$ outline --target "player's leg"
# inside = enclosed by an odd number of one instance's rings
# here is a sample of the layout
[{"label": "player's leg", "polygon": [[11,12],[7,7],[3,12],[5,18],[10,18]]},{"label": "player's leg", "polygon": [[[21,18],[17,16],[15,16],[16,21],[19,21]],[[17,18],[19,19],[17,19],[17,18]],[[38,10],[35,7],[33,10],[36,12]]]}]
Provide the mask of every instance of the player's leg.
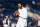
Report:
[{"label": "player's leg", "polygon": [[17,23],[16,26],[16,27],[20,27],[20,18],[19,18]]},{"label": "player's leg", "polygon": [[20,26],[23,27],[25,27],[25,24],[26,20],[22,18],[21,18],[20,22]]},{"label": "player's leg", "polygon": [[25,26],[26,27],[27,27],[27,21],[26,19]]},{"label": "player's leg", "polygon": [[16,27],[20,27],[18,22],[16,25]]},{"label": "player's leg", "polygon": [[16,27],[25,27],[25,24],[26,20],[22,18],[19,18],[17,23]]}]

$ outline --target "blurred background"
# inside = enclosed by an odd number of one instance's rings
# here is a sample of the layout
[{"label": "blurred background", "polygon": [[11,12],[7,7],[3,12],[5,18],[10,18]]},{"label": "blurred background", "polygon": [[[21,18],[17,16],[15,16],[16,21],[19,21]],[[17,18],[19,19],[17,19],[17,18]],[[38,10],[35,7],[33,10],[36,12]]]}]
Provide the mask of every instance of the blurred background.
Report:
[{"label": "blurred background", "polygon": [[[15,27],[16,24],[18,20],[18,17],[15,17],[14,14],[15,11],[18,10],[18,5],[17,5],[18,1],[22,1],[23,2],[23,5],[28,10],[28,18],[27,18],[27,21],[28,22],[27,25],[28,25],[28,27],[30,26],[31,27],[33,26],[34,27],[40,26],[40,0],[0,0],[0,25],[2,25],[6,27],[6,25],[8,26],[9,25],[10,27]],[[7,22],[5,21],[6,19],[9,20],[8,25],[7,25]],[[3,24],[1,24],[1,20],[3,22]],[[6,24],[5,23],[6,23]]]}]

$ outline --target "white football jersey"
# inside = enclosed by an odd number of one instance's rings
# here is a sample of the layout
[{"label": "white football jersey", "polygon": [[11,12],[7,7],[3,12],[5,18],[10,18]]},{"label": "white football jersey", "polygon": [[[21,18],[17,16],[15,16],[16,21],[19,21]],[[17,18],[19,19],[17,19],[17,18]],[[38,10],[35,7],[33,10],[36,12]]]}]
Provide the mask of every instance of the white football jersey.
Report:
[{"label": "white football jersey", "polygon": [[19,15],[19,16],[23,18],[27,18],[28,14],[27,15],[27,11],[24,7],[23,9],[18,9]]}]

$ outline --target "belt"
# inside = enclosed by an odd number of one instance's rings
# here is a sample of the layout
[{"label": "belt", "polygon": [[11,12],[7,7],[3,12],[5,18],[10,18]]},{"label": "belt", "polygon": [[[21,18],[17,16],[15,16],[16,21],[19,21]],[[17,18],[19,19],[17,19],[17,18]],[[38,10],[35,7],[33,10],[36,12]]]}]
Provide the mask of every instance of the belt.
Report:
[{"label": "belt", "polygon": [[[22,17],[20,18],[26,19],[28,18],[24,18]],[[20,16],[19,15],[19,17],[20,17]]]}]

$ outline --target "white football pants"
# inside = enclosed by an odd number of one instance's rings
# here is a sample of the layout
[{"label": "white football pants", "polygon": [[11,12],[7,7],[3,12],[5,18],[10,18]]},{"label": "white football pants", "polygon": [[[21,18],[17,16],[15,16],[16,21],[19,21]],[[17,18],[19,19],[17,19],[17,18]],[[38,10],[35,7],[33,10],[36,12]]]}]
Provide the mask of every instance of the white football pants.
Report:
[{"label": "white football pants", "polygon": [[25,27],[26,24],[27,27],[27,19],[26,19],[19,17],[18,22],[17,21],[16,27]]}]

